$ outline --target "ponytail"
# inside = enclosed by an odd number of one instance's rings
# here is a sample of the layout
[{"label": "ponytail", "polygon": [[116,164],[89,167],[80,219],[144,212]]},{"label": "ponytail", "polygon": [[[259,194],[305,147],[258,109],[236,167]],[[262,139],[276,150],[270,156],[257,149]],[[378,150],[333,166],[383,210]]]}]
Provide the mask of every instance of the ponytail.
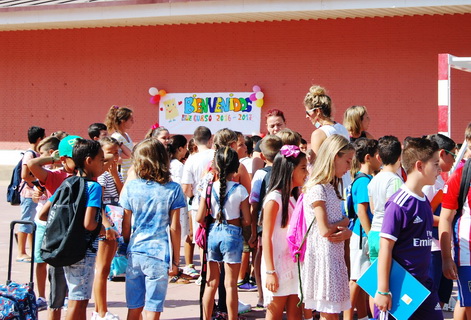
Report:
[{"label": "ponytail", "polygon": [[215,162],[219,175],[220,186],[219,195],[219,209],[216,218],[217,222],[221,220],[226,196],[227,186],[227,177],[229,174],[237,172],[239,165],[239,161],[238,156],[236,151],[229,147],[223,147],[216,151],[215,158]]}]

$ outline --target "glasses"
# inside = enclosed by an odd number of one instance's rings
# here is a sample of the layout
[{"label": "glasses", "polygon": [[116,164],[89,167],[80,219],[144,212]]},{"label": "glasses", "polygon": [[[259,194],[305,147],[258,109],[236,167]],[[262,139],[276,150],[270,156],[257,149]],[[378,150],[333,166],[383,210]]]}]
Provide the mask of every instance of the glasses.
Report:
[{"label": "glasses", "polygon": [[453,156],[454,159],[456,159],[457,155],[456,154],[451,152],[452,151],[445,150],[445,152]]}]

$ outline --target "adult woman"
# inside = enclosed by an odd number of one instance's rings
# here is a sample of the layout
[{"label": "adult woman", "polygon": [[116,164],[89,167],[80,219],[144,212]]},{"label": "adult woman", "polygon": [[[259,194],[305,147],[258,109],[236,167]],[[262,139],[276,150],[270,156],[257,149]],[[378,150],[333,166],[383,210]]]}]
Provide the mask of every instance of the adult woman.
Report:
[{"label": "adult woman", "polygon": [[339,134],[345,136],[348,140],[349,136],[347,129],[342,124],[335,122],[332,118],[332,105],[331,98],[325,93],[325,89],[317,85],[312,85],[305,97],[304,102],[306,116],[319,130],[314,131],[311,136],[311,148],[316,156],[317,155],[319,148],[326,138],[334,134]]},{"label": "adult woman", "polygon": [[365,106],[351,106],[345,111],[343,123],[349,133],[350,138],[350,142],[353,142],[359,138],[365,137],[369,139],[375,139],[371,134],[367,132],[369,126],[370,120],[367,110]]}]

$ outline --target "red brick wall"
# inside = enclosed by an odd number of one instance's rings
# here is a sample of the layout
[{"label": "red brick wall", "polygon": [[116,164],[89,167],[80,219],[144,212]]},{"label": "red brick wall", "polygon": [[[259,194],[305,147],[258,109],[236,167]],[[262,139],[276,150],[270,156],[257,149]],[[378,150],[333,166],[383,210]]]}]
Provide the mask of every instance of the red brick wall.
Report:
[{"label": "red brick wall", "polygon": [[[441,16],[426,16],[253,23],[184,25],[165,26],[0,32],[0,107],[4,116],[0,118],[1,141],[25,141],[27,128],[31,125],[44,126],[48,131],[61,130],[86,136],[86,128],[90,123],[103,121],[108,108],[113,104],[132,106],[135,112],[135,124],[130,133],[134,140],[139,141],[148,129],[157,119],[157,107],[148,103],[148,88],[154,86],[173,92],[204,92],[249,91],[255,83],[260,85],[265,94],[265,111],[273,106],[285,111],[289,127],[309,138],[313,126],[304,118],[302,101],[311,84],[319,84],[326,87],[334,102],[336,119],[341,121],[344,109],[354,104],[367,105],[371,118],[370,132],[377,137],[387,134],[394,134],[402,138],[408,135],[417,136],[437,131],[437,61],[439,53],[450,53],[457,56],[471,56],[471,34],[465,31],[471,29],[471,15],[445,15]],[[471,74],[453,70],[452,79],[453,117],[453,138],[461,142],[466,124],[471,121]],[[12,144],[0,143],[1,149]]]}]

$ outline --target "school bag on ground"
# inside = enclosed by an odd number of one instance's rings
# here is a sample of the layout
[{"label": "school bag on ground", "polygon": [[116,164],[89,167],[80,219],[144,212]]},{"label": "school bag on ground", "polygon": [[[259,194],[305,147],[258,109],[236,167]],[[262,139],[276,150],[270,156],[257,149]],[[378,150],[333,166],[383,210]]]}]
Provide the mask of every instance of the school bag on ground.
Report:
[{"label": "school bag on ground", "polygon": [[47,263],[55,267],[69,266],[81,260],[85,257],[88,247],[94,252],[96,251],[92,246],[93,242],[96,238],[101,228],[101,214],[98,214],[99,219],[97,228],[93,231],[86,230],[84,226],[84,220],[86,208],[86,183],[91,180],[76,176],[73,176],[66,179],[56,191],[54,197],[49,213],[44,237],[41,248],[41,258]]},{"label": "school bag on ground", "polygon": [[20,194],[26,183],[22,181],[21,174],[22,167],[23,163],[24,154],[27,152],[32,152],[34,158],[36,157],[36,153],[32,150],[28,150],[21,154],[23,155],[21,159],[14,168],[12,174],[10,183],[7,189],[7,201],[12,205],[20,205]]},{"label": "school bag on ground", "polygon": [[[0,285],[0,319],[31,320],[38,320],[38,312],[36,298],[34,291],[33,273],[34,267],[34,240],[36,228],[34,222],[28,221],[16,220],[11,222],[10,227],[10,235],[7,278],[6,285]],[[30,272],[29,283],[25,284],[22,284],[12,281],[11,277],[12,269],[12,252],[13,246],[14,226],[17,224],[28,224],[32,226],[33,241],[31,250],[32,254],[30,265]]]},{"label": "school bag on ground", "polygon": [[304,212],[304,200],[303,202],[304,195],[302,192],[298,198],[298,199],[289,221],[286,239],[288,243],[288,246],[293,262],[296,262],[298,266],[298,271],[300,291],[300,300],[298,306],[302,303],[303,299],[302,285],[301,280],[301,270],[300,263],[304,261],[304,259],[306,248],[306,239],[313,225],[315,220],[315,216],[307,229],[306,222]]}]

